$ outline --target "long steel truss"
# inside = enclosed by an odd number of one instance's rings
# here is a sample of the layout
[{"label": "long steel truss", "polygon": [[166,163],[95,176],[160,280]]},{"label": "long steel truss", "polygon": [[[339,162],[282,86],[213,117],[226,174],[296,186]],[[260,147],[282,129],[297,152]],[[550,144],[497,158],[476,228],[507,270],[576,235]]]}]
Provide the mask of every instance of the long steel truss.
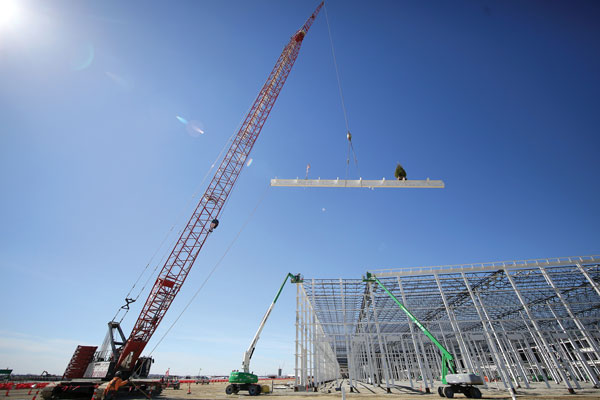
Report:
[{"label": "long steel truss", "polygon": [[[474,372],[485,377],[485,386],[500,389],[530,388],[533,383],[548,387],[565,387],[570,393],[585,385],[600,388],[600,256],[579,257],[401,269],[371,270],[438,339],[455,356],[458,372]],[[315,390],[343,379],[353,389],[365,384],[378,386],[387,391],[401,386],[430,392],[441,373],[441,355],[437,349],[378,286],[359,279],[306,279],[297,288],[296,347],[296,387],[301,390],[311,388]]]}]

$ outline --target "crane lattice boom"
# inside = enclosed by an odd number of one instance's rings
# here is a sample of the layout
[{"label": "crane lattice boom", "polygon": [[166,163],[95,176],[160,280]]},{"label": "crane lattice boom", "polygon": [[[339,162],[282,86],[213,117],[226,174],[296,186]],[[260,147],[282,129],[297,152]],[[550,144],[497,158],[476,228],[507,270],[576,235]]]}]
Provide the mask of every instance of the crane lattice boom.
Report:
[{"label": "crane lattice boom", "polygon": [[127,371],[131,370],[161,321],[184,282],[199,252],[211,231],[210,225],[213,220],[218,218],[226,201],[285,82],[298,55],[304,37],[324,3],[321,3],[299,31],[294,34],[280,56],[262,88],[225,156],[196,208],[159,274],[117,363],[117,369]]}]

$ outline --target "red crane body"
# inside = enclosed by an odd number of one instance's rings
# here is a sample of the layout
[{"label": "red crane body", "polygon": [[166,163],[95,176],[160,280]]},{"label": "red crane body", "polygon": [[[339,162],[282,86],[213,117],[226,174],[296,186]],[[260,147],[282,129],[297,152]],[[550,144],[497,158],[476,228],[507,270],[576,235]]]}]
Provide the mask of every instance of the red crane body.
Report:
[{"label": "red crane body", "polygon": [[154,333],[184,282],[198,254],[212,230],[210,226],[213,220],[218,218],[231,191],[291,70],[298,55],[304,36],[313,23],[323,4],[321,3],[299,31],[291,37],[258,95],[225,156],[159,274],[130,335],[120,354],[116,369],[130,372]]}]

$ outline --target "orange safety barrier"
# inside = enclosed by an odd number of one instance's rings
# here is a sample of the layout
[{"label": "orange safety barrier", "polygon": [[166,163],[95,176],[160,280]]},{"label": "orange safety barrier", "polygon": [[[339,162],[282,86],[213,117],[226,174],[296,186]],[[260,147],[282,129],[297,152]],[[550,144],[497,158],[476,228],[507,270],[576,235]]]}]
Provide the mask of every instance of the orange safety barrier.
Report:
[{"label": "orange safety barrier", "polygon": [[43,388],[47,386],[50,382],[35,382],[21,383],[8,382],[4,383],[0,383],[0,390],[11,390],[24,389]]}]

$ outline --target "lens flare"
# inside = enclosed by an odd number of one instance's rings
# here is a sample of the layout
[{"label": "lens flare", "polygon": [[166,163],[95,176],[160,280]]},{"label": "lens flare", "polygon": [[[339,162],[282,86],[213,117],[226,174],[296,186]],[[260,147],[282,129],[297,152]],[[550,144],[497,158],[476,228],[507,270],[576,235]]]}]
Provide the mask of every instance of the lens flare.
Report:
[{"label": "lens flare", "polygon": [[105,72],[105,73],[107,77],[111,79],[115,84],[123,89],[127,90],[131,90],[133,87],[133,83],[131,80],[124,78],[124,77],[112,72],[108,71]]},{"label": "lens flare", "polygon": [[94,60],[95,55],[95,51],[94,46],[90,43],[86,43],[86,44],[76,47],[72,53],[70,63],[71,69],[75,71],[82,71],[90,67]]},{"label": "lens flare", "polygon": [[247,162],[247,167],[250,167],[253,161],[253,160],[251,157]]},{"label": "lens flare", "polygon": [[203,126],[200,122],[194,120],[190,120],[187,124],[186,128],[189,135],[193,137],[197,137],[205,133]]},{"label": "lens flare", "polygon": [[177,120],[186,126],[186,130],[190,136],[195,137],[197,137],[205,133],[203,126],[200,122],[193,120],[188,121],[187,119],[178,115],[176,117]]}]

